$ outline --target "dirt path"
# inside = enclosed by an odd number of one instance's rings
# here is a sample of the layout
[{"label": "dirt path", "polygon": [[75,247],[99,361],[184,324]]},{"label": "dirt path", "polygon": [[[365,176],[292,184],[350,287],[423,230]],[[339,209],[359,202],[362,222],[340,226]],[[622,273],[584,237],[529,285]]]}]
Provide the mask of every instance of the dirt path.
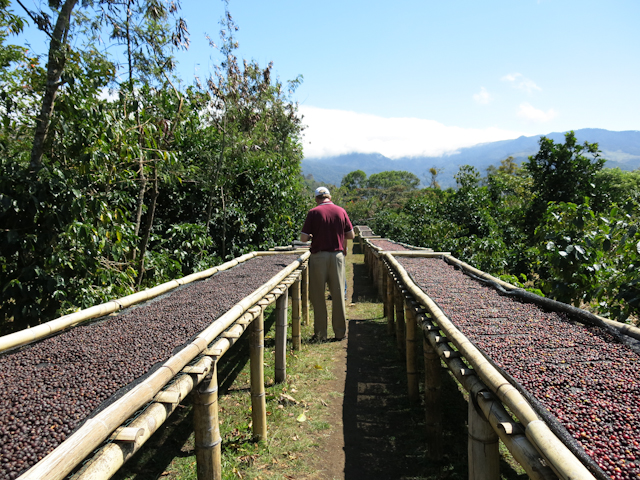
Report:
[{"label": "dirt path", "polygon": [[333,428],[331,435],[321,440],[316,465],[318,473],[317,478],[353,480],[357,479],[382,478],[386,479],[419,478],[425,467],[424,452],[424,416],[420,405],[410,405],[406,393],[406,384],[403,361],[396,349],[395,342],[386,332],[386,324],[382,316],[382,304],[376,300],[374,288],[361,255],[350,255],[347,260],[352,264],[348,278],[348,337],[346,346],[336,351],[334,369],[335,379],[327,388],[344,392],[343,401],[330,405]]}]

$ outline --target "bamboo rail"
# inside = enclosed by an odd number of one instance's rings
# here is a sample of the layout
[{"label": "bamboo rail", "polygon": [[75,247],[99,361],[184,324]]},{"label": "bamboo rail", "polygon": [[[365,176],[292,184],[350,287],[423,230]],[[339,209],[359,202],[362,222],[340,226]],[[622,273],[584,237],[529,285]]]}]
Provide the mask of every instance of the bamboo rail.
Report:
[{"label": "bamboo rail", "polygon": [[[444,334],[445,342],[440,335],[432,334],[430,339],[436,347],[439,343],[452,343],[473,369],[469,370],[459,359],[453,358],[450,362],[459,362],[463,365],[456,367],[460,378],[477,378],[507,407],[520,422],[525,430],[526,437],[545,461],[558,476],[564,480],[587,479],[595,479],[585,467],[551,431],[547,425],[539,419],[534,410],[522,396],[488,361],[477,349],[453,324],[427,295],[413,283],[404,269],[393,257],[397,252],[386,252],[381,255],[396,273],[403,286],[408,290],[418,303],[426,308],[430,316]],[[521,463],[529,475],[534,466]],[[471,394],[474,390],[481,391],[477,386],[468,390]],[[517,461],[527,462],[528,458],[518,459],[513,451]],[[496,433],[502,438],[498,427]]]},{"label": "bamboo rail", "polygon": [[[497,284],[509,291],[523,291],[520,287],[515,286],[491,275],[481,271],[458,259],[448,254],[444,258],[449,263],[454,264],[480,278]],[[607,318],[585,312],[602,321],[608,325],[617,329],[620,333],[631,337],[637,340],[640,340],[640,328],[627,324],[611,320]],[[556,306],[560,306],[564,304],[556,305],[560,303],[540,297],[539,303],[552,303]]]},{"label": "bamboo rail", "polygon": [[252,324],[252,331],[250,348],[251,364],[250,375],[252,410],[252,419],[254,438],[258,440],[267,440],[266,401],[264,383],[264,316],[262,308],[260,314]]},{"label": "bamboo rail", "polygon": [[88,320],[104,316],[118,311],[128,307],[154,298],[183,285],[207,278],[217,273],[228,269],[266,252],[251,252],[218,266],[199,272],[188,275],[180,279],[172,280],[152,288],[76,312],[42,324],[0,337],[0,352],[31,343]]},{"label": "bamboo rail", "polygon": [[[60,480],[66,477],[81,461],[87,457],[107,438],[141,407],[153,401],[156,396],[172,379],[185,370],[189,372],[185,367],[199,355],[208,350],[208,345],[238,320],[253,306],[268,297],[269,293],[300,267],[311,254],[307,251],[256,291],[242,300],[195,337],[193,341],[164,363],[160,368],[118,400],[88,420],[72,435],[48,455],[20,477],[21,480],[34,479]],[[205,369],[201,368],[190,372],[197,374],[204,373]],[[219,341],[231,345],[230,336]],[[282,291],[276,290],[278,297],[287,290]],[[220,350],[225,347],[215,349],[215,353]],[[246,326],[251,321],[244,321]]]}]

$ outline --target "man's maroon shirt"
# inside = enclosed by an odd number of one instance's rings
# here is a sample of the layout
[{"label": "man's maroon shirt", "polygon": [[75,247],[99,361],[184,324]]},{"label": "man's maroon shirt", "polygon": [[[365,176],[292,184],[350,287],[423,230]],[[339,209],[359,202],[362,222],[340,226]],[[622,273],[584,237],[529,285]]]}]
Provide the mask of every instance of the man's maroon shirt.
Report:
[{"label": "man's maroon shirt", "polygon": [[302,233],[313,236],[310,251],[312,253],[316,253],[320,251],[342,251],[346,250],[345,234],[353,229],[351,222],[345,210],[341,207],[330,202],[328,203],[322,203],[309,211],[302,229]]}]

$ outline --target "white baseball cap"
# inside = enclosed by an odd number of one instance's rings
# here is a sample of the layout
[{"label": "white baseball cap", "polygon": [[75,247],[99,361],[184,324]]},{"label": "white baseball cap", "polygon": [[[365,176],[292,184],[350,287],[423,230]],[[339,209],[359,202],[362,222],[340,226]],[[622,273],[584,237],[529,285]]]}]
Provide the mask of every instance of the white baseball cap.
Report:
[{"label": "white baseball cap", "polygon": [[322,186],[323,187],[318,187],[315,191],[315,195],[316,197],[325,195],[330,196],[330,192],[329,191],[326,187]]}]

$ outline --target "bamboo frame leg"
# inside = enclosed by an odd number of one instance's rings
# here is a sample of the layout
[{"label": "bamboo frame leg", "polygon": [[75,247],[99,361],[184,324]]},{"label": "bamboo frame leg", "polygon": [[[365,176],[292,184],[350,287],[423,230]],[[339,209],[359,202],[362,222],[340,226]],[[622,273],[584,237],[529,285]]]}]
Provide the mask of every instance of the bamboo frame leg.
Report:
[{"label": "bamboo frame leg", "polygon": [[403,353],[405,349],[405,329],[404,306],[404,297],[401,286],[397,286],[394,293],[395,307],[396,318],[395,327],[396,338],[398,349]]},{"label": "bamboo frame leg", "polygon": [[382,257],[379,257],[377,263],[377,288],[379,299],[383,299],[385,295],[385,291],[384,281],[385,277],[384,272],[385,267],[383,262]]},{"label": "bamboo frame leg", "polygon": [[499,436],[496,434],[480,409],[475,406],[472,398],[473,392],[469,392],[468,423],[469,434],[468,447],[469,469],[469,480],[500,480],[499,459],[500,461],[499,448]]},{"label": "bamboo frame leg", "polygon": [[382,283],[381,295],[383,306],[383,317],[388,318],[388,308],[387,290],[388,276],[386,270],[387,270],[386,266],[383,262],[382,265],[381,272],[382,276],[382,280],[381,285]]},{"label": "bamboo frame leg", "polygon": [[417,363],[417,344],[416,337],[417,321],[415,311],[409,302],[405,302],[406,334],[406,363],[409,400],[414,403],[419,401],[419,385]]},{"label": "bamboo frame leg", "polygon": [[286,381],[286,351],[287,329],[288,297],[288,290],[285,291],[276,301],[276,321],[275,344],[275,383],[281,383]]},{"label": "bamboo frame leg", "polygon": [[309,325],[310,321],[309,316],[309,287],[308,264],[303,267],[301,278],[301,291],[302,313],[302,321],[304,325]]},{"label": "bamboo frame leg", "polygon": [[250,347],[250,370],[251,374],[250,378],[251,392],[253,434],[255,440],[267,440],[266,401],[264,383],[264,314],[262,311],[252,323]]},{"label": "bamboo frame leg", "polygon": [[217,364],[213,364],[210,381],[205,380],[196,390],[194,396],[194,418],[195,444],[197,467],[197,480],[218,480],[222,478],[221,471],[221,440],[218,417],[218,397]]},{"label": "bamboo frame leg", "polygon": [[292,344],[294,350],[301,350],[301,282],[298,278],[290,287],[292,299]]},{"label": "bamboo frame leg", "polygon": [[394,288],[394,282],[396,282],[389,271],[387,282],[386,298],[387,310],[387,331],[390,336],[394,334],[395,330],[395,311]]},{"label": "bamboo frame leg", "polygon": [[425,373],[425,418],[427,438],[427,456],[429,460],[440,460],[442,457],[442,417],[441,394],[441,361],[438,353],[431,345],[427,338],[423,336],[423,349]]}]

